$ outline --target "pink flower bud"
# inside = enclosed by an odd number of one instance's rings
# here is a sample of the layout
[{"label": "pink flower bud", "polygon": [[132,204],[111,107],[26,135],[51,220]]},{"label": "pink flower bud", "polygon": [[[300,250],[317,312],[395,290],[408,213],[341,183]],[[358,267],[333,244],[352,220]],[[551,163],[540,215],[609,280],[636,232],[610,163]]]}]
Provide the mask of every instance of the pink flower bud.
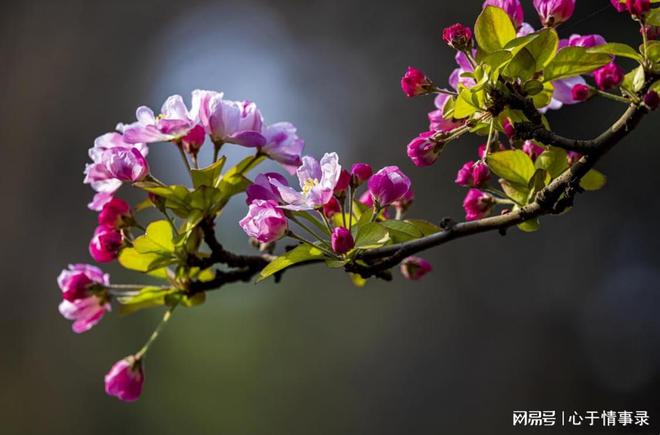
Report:
[{"label": "pink flower bud", "polygon": [[206,138],[205,130],[202,125],[195,125],[186,135],[181,138],[181,143],[183,148],[186,153],[193,155],[197,155],[197,154],[204,143]]},{"label": "pink flower bud", "polygon": [[338,200],[334,197],[332,197],[329,202],[324,205],[323,206],[322,210],[324,215],[328,218],[332,218],[333,216],[341,211],[340,205]]},{"label": "pink flower bud", "polygon": [[589,86],[582,84],[575,84],[571,90],[571,94],[572,98],[576,101],[584,101],[591,97],[591,89]]},{"label": "pink flower bud", "polygon": [[644,97],[644,104],[650,108],[652,110],[656,110],[658,107],[660,103],[660,97],[657,92],[653,91],[648,91]]},{"label": "pink flower bud", "polygon": [[349,251],[354,247],[354,241],[350,231],[343,227],[338,227],[333,230],[331,238],[331,245],[334,252],[338,254],[344,254]]},{"label": "pink flower bud", "polygon": [[574,14],[576,0],[534,0],[533,4],[537,12],[542,23],[547,27],[556,26],[568,20]]},{"label": "pink flower bud", "polygon": [[528,140],[524,142],[522,147],[522,151],[526,153],[534,162],[537,157],[545,151],[545,148],[539,145],[535,141]]},{"label": "pink flower bud", "polygon": [[419,167],[424,167],[432,165],[437,159],[443,148],[444,143],[440,141],[436,141],[431,138],[435,132],[431,131],[421,133],[408,144],[407,149],[407,153],[412,162]]},{"label": "pink flower bud", "polygon": [[105,286],[109,285],[109,275],[104,273],[97,267],[86,264],[71,264],[68,269],[63,270],[57,278],[58,285],[62,291],[62,298],[68,301],[73,301],[78,299],[82,299],[90,295],[89,288],[93,285]]},{"label": "pink flower bud", "polygon": [[102,318],[106,311],[111,311],[111,306],[107,299],[107,296],[101,296],[92,295],[71,301],[64,299],[60,304],[58,308],[62,316],[69,320],[73,320],[72,329],[75,333],[82,333],[87,331],[97,324]]},{"label": "pink flower bud", "polygon": [[469,161],[460,168],[455,179],[455,183],[462,186],[471,187],[477,187],[485,183],[490,177],[490,172],[487,166],[481,162],[477,162]]},{"label": "pink flower bud", "polygon": [[459,23],[458,23],[444,29],[442,36],[444,41],[450,46],[460,51],[468,50],[471,48],[472,36],[472,32],[470,28]]},{"label": "pink flower bud", "polygon": [[563,48],[563,44],[574,47],[581,47],[588,48],[597,46],[605,44],[606,40],[600,35],[596,34],[585,35],[573,34],[566,40],[561,40],[559,48]]},{"label": "pink flower bud", "polygon": [[404,93],[408,97],[412,97],[421,95],[427,93],[429,87],[432,85],[431,82],[421,70],[409,66],[407,71],[401,79],[401,87]]},{"label": "pink flower bud", "polygon": [[515,136],[515,128],[509,119],[510,118],[505,118],[503,122],[502,123],[503,131],[508,138],[511,139]]},{"label": "pink flower bud", "polygon": [[342,169],[339,176],[337,183],[335,186],[334,191],[335,194],[341,194],[347,190],[350,184],[351,180],[351,176],[346,170]]},{"label": "pink flower bud", "polygon": [[108,395],[114,396],[123,401],[135,401],[140,397],[142,390],[144,379],[144,375],[141,360],[133,356],[129,356],[115,363],[105,377],[105,390]]},{"label": "pink flower bud", "polygon": [[468,192],[463,202],[463,207],[466,214],[466,220],[470,221],[482,218],[489,214],[495,202],[492,196],[477,189],[473,188],[468,191]]},{"label": "pink flower bud", "polygon": [[579,153],[574,151],[567,151],[567,159],[569,166],[571,166],[579,160],[582,156],[583,155]]},{"label": "pink flower bud", "polygon": [[611,3],[614,8],[620,13],[626,11],[626,4],[621,2],[620,0],[610,0]]},{"label": "pink flower bud", "polygon": [[420,279],[432,270],[431,264],[426,260],[422,258],[414,256],[405,258],[401,264],[401,272],[404,277],[410,280],[418,280]]},{"label": "pink flower bud", "polygon": [[276,201],[268,201],[257,199],[250,204],[248,213],[239,223],[241,227],[247,235],[254,238],[261,243],[269,243],[279,239],[286,233],[288,226],[286,217],[282,209],[278,208]]},{"label": "pink flower bud", "polygon": [[522,6],[519,0],[486,0],[483,4],[483,8],[490,6],[498,7],[504,10],[508,14],[512,21],[516,29],[520,28],[522,26],[524,19],[524,14]]},{"label": "pink flower bud", "polygon": [[358,186],[365,182],[372,176],[373,172],[372,168],[369,164],[365,163],[354,163],[351,169],[352,181],[355,186]]},{"label": "pink flower bud", "polygon": [[372,194],[368,191],[366,191],[359,197],[358,202],[370,208],[372,208],[374,204]]},{"label": "pink flower bud", "polygon": [[598,69],[593,73],[595,81],[599,89],[604,90],[619,86],[622,82],[624,78],[625,72],[620,66],[613,62]]},{"label": "pink flower bud", "polygon": [[626,8],[630,13],[632,15],[638,17],[642,17],[645,13],[649,11],[651,7],[651,3],[650,0],[626,0]]},{"label": "pink flower bud", "polygon": [[98,216],[98,225],[105,225],[117,228],[122,225],[122,219],[131,217],[131,209],[129,204],[124,200],[115,197],[105,204]]},{"label": "pink flower bud", "polygon": [[387,206],[398,200],[402,199],[408,192],[411,187],[411,182],[409,178],[401,172],[397,166],[388,166],[380,170],[369,179],[368,188],[376,204],[381,207]]},{"label": "pink flower bud", "polygon": [[108,225],[99,225],[96,229],[92,238],[89,244],[89,252],[93,259],[99,263],[104,263],[112,261],[117,258],[118,253],[123,243],[123,237],[120,231],[113,227]]}]

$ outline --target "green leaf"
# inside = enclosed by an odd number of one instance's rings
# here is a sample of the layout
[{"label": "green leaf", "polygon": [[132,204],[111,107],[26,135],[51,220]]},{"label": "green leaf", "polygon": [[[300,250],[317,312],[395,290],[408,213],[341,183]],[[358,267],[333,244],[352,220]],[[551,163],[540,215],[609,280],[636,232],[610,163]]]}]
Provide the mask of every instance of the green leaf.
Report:
[{"label": "green leaf", "polygon": [[594,169],[590,169],[580,181],[579,185],[583,189],[589,191],[595,191],[601,189],[606,183],[606,176],[600,172]]},{"label": "green leaf", "polygon": [[440,232],[442,229],[436,225],[424,220],[418,219],[408,219],[404,221],[413,225],[421,232],[422,236],[426,236]]},{"label": "green leaf", "polygon": [[352,273],[349,274],[352,282],[356,287],[361,288],[365,286],[368,280],[364,278],[358,274]]},{"label": "green leaf", "polygon": [[325,258],[323,252],[317,248],[306,244],[302,244],[271,261],[261,272],[257,280],[259,282],[274,274],[295,264]]},{"label": "green leaf", "polygon": [[254,155],[246,158],[230,169],[220,178],[218,183],[216,183],[221,193],[221,197],[218,203],[218,208],[220,209],[224,207],[231,197],[242,192],[244,192],[251,183],[249,179],[246,178],[245,174],[262,162],[266,157],[262,155]]},{"label": "green leaf", "polygon": [[388,220],[381,223],[386,228],[393,243],[400,243],[420,238],[424,235],[421,230],[417,228],[414,224],[405,221],[397,220]]},{"label": "green leaf", "polygon": [[507,50],[499,50],[489,54],[480,62],[489,66],[492,70],[496,70],[503,66],[513,59],[513,56],[511,52]]},{"label": "green leaf", "polygon": [[478,110],[479,108],[473,104],[472,99],[472,91],[464,88],[460,91],[459,95],[456,100],[454,107],[453,117],[456,119],[462,119],[470,116]]},{"label": "green leaf", "polygon": [[534,164],[529,156],[521,150],[508,150],[491,154],[487,156],[486,161],[490,169],[498,176],[513,183],[523,185],[527,185],[535,170]]},{"label": "green leaf", "polygon": [[475,24],[475,37],[480,49],[487,53],[491,53],[496,51],[505,47],[508,42],[516,38],[516,31],[509,17],[504,10],[496,7],[488,6],[480,14]]},{"label": "green leaf", "polygon": [[173,229],[170,223],[166,220],[161,220],[150,223],[147,227],[145,234],[135,239],[132,246],[140,253],[151,253],[168,254],[174,252],[175,247]]},{"label": "green leaf", "polygon": [[636,50],[628,45],[621,43],[607,43],[605,44],[588,48],[587,51],[589,53],[601,53],[623,57],[626,57],[637,61],[641,61],[642,57]]},{"label": "green leaf", "polygon": [[359,227],[357,231],[357,235],[355,239],[355,249],[369,249],[379,247],[383,245],[389,241],[389,234],[386,228],[382,225],[378,223],[372,222],[373,223],[368,223]]},{"label": "green leaf", "polygon": [[142,309],[149,308],[165,304],[165,296],[178,292],[178,289],[155,287],[148,286],[141,289],[137,295],[133,296],[121,296],[116,299],[120,303],[119,312],[122,315],[130,314]]},{"label": "green leaf", "polygon": [[520,205],[525,205],[529,196],[530,191],[527,185],[522,185],[510,182],[504,179],[500,179],[499,182],[502,189],[507,196],[508,197],[515,202]]},{"label": "green leaf", "polygon": [[627,90],[632,93],[635,93],[642,89],[645,81],[645,74],[644,69],[641,65],[626,74],[622,83],[621,87]]},{"label": "green leaf", "polygon": [[515,79],[518,78],[523,81],[527,81],[533,76],[536,71],[536,61],[534,57],[527,48],[524,48],[519,51],[513,59],[507,66],[504,71],[505,76]]},{"label": "green leaf", "polygon": [[550,81],[543,83],[543,91],[532,96],[532,99],[536,108],[541,108],[547,106],[551,102],[554,91],[554,85]]},{"label": "green leaf", "polygon": [[557,53],[559,38],[556,31],[552,28],[548,29],[544,29],[538,32],[536,37],[524,47],[529,51],[536,61],[536,71],[539,71],[543,69],[553,60]]},{"label": "green leaf", "polygon": [[548,81],[571,77],[591,72],[612,61],[608,54],[598,53],[589,53],[586,48],[580,47],[565,47],[557,52],[556,56],[547,66],[544,71],[544,80]]},{"label": "green leaf", "polygon": [[646,15],[645,20],[645,24],[655,26],[660,26],[660,8],[654,8]]},{"label": "green leaf", "polygon": [[554,179],[562,173],[568,168],[568,160],[566,151],[560,148],[555,147],[551,147],[542,153],[542,154],[538,156],[535,162],[535,167],[546,170],[550,175]]},{"label": "green leaf", "polygon": [[648,41],[646,53],[648,58],[654,63],[656,63],[660,62],[660,41]]},{"label": "green leaf", "polygon": [[544,85],[540,81],[534,80],[532,80],[527,82],[523,85],[523,91],[528,95],[534,96],[544,91]]},{"label": "green leaf", "polygon": [[518,228],[522,231],[527,232],[534,232],[538,230],[540,226],[540,223],[537,217],[536,219],[532,219],[524,222],[520,224],[518,224]]},{"label": "green leaf", "polygon": [[226,156],[223,156],[212,164],[202,169],[191,169],[191,174],[194,188],[197,188],[201,186],[217,187],[222,169],[226,161]]},{"label": "green leaf", "polygon": [[118,261],[124,268],[146,273],[154,271],[177,262],[177,259],[172,254],[150,253],[141,253],[134,248],[128,247],[121,250],[118,256]]},{"label": "green leaf", "polygon": [[548,172],[544,169],[537,169],[527,185],[530,190],[526,203],[530,203],[536,199],[536,195],[539,191],[543,189],[550,180]]}]

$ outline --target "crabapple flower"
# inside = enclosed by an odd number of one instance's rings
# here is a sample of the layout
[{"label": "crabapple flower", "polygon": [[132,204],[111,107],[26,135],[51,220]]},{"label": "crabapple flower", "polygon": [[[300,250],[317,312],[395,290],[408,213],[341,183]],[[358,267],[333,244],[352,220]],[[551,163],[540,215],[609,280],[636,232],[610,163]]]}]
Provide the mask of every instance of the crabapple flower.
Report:
[{"label": "crabapple flower", "polygon": [[113,194],[111,193],[99,192],[94,195],[92,201],[88,205],[89,210],[100,212],[105,205],[113,199]]},{"label": "crabapple flower", "polygon": [[62,298],[70,302],[90,296],[89,289],[90,285],[96,285],[105,286],[109,285],[109,275],[104,273],[100,268],[87,264],[73,264],[61,272],[57,279],[58,284],[62,292]]},{"label": "crabapple flower", "polygon": [[341,172],[341,166],[338,161],[338,157],[336,153],[326,153],[319,162],[311,156],[303,156],[301,165],[296,172],[301,190],[300,192],[271,177],[270,181],[277,189],[285,205],[281,208],[299,211],[316,209],[323,206],[332,198],[335,187],[338,183]]},{"label": "crabapple flower", "polygon": [[401,172],[397,166],[388,166],[375,173],[369,180],[368,185],[368,189],[372,197],[375,204],[380,207],[387,206],[403,198],[411,190],[411,182],[409,178]]},{"label": "crabapple flower", "polygon": [[541,146],[539,146],[536,142],[529,140],[524,142],[522,147],[522,151],[526,153],[534,162],[538,156],[542,154],[546,150]]},{"label": "crabapple flower", "polygon": [[574,14],[576,0],[534,0],[533,5],[537,12],[542,23],[547,27],[556,26],[568,20]]},{"label": "crabapple flower", "polygon": [[172,95],[166,99],[161,108],[161,115],[157,116],[154,114],[153,110],[146,106],[140,106],[136,111],[137,122],[126,124],[119,123],[116,129],[122,133],[127,143],[148,143],[174,141],[178,140],[187,135],[195,125],[187,108],[180,95]]},{"label": "crabapple flower", "polygon": [[351,182],[351,174],[345,170],[341,170],[339,178],[335,186],[334,190],[334,194],[339,195],[345,192],[348,188]]},{"label": "crabapple flower", "polygon": [[420,279],[432,270],[431,264],[426,260],[422,258],[414,256],[410,256],[403,260],[401,264],[401,272],[403,276],[407,279],[412,280],[418,280]]},{"label": "crabapple flower", "polygon": [[102,318],[106,311],[111,311],[111,307],[109,303],[100,297],[95,295],[91,295],[87,297],[71,301],[64,299],[59,306],[59,311],[63,317],[73,321],[72,330],[76,333],[82,333],[87,331],[97,324]]},{"label": "crabapple flower", "polygon": [[552,81],[554,88],[551,104],[547,107],[550,109],[557,110],[566,105],[579,103],[581,101],[573,99],[572,89],[577,85],[586,85],[586,81],[580,76],[576,76]]},{"label": "crabapple flower", "polygon": [[356,163],[352,165],[351,170],[352,182],[354,186],[358,186],[365,182],[372,176],[373,172],[372,168],[369,164],[365,163]]},{"label": "crabapple flower", "polygon": [[471,48],[472,36],[472,32],[470,28],[459,23],[457,23],[444,29],[442,35],[444,41],[450,46],[458,50],[466,50]]},{"label": "crabapple flower", "polygon": [[458,171],[455,183],[462,186],[473,187],[477,187],[485,183],[490,177],[490,172],[488,168],[485,164],[478,162],[468,161]]},{"label": "crabapple flower", "polygon": [[660,97],[657,92],[656,92],[652,90],[648,92],[645,95],[643,100],[645,105],[649,107],[652,111],[656,110],[660,104]]},{"label": "crabapple flower", "polygon": [[87,165],[85,169],[85,176],[84,183],[90,184],[95,191],[108,194],[114,193],[121,186],[123,182],[133,182],[140,181],[148,175],[149,171],[149,166],[143,154],[136,148],[121,148],[117,147],[100,151],[92,149],[89,154],[93,156],[94,163]]},{"label": "crabapple flower", "polygon": [[524,19],[524,14],[522,6],[519,0],[486,0],[483,4],[483,8],[486,8],[488,6],[492,6],[497,7],[502,9],[508,14],[516,28],[520,28],[523,23]]},{"label": "crabapple flower", "polygon": [[301,157],[304,147],[304,141],[296,135],[297,129],[293,124],[286,122],[278,122],[267,127],[263,130],[263,134],[266,144],[260,148],[261,152],[282,165],[292,176],[301,163]]},{"label": "crabapple flower", "polygon": [[517,37],[519,37],[526,36],[535,32],[535,29],[528,23],[524,22],[520,27],[517,32]]},{"label": "crabapple flower", "polygon": [[336,227],[333,231],[331,237],[331,246],[333,251],[339,255],[344,254],[351,250],[355,246],[354,240],[349,230],[343,227]]},{"label": "crabapple flower", "polygon": [[[474,72],[474,68],[467,56],[465,52],[458,52],[455,56],[455,60],[459,68],[454,69],[450,75],[448,82],[451,87],[458,91],[459,89],[459,85],[468,88],[470,88],[476,85],[475,79],[468,77],[464,77],[465,73],[470,73]],[[473,50],[473,55],[476,55],[476,50]]]},{"label": "crabapple flower", "polygon": [[359,197],[358,202],[366,206],[367,207],[372,208],[374,205],[373,198],[370,192],[366,191]]},{"label": "crabapple flower", "polygon": [[404,93],[408,97],[415,97],[426,93],[432,84],[426,75],[419,69],[409,66],[401,81],[401,87]]},{"label": "crabapple flower", "polygon": [[200,125],[196,125],[184,136],[181,139],[181,145],[186,153],[196,156],[201,148],[205,141],[206,137],[205,129]]},{"label": "crabapple flower", "polygon": [[125,218],[130,218],[131,214],[131,207],[126,201],[115,197],[105,204],[98,216],[98,225],[105,225],[113,227],[119,227]]},{"label": "crabapple flower", "polygon": [[494,198],[490,195],[477,189],[473,188],[468,191],[468,192],[463,202],[463,207],[466,214],[466,220],[470,221],[482,218],[488,215],[494,204]]},{"label": "crabapple flower", "polygon": [[625,6],[628,11],[634,16],[638,17],[642,17],[645,13],[649,11],[651,7],[651,0],[626,0]]},{"label": "crabapple flower", "polygon": [[576,101],[584,101],[591,97],[591,88],[585,84],[575,84],[571,90],[572,98]]},{"label": "crabapple flower", "polygon": [[141,359],[131,356],[129,356],[115,363],[105,377],[105,390],[108,395],[117,397],[120,400],[129,402],[137,400],[140,396],[143,388],[144,376]]},{"label": "crabapple flower", "polygon": [[612,62],[598,69],[593,73],[595,82],[599,89],[604,90],[619,86],[622,82],[624,78],[625,72],[622,67],[613,62]]},{"label": "crabapple flower", "polygon": [[248,205],[257,199],[274,201],[278,203],[283,203],[282,199],[276,186],[272,184],[271,179],[274,179],[284,186],[288,186],[288,181],[281,175],[270,171],[269,173],[259,174],[254,181],[246,190],[246,202]]},{"label": "crabapple flower", "polygon": [[269,243],[282,237],[286,232],[288,227],[286,216],[275,201],[268,201],[256,199],[250,204],[248,213],[239,223],[241,227],[247,235],[262,243]]},{"label": "crabapple flower", "polygon": [[444,118],[444,109],[451,96],[447,94],[439,93],[434,100],[434,103],[437,109],[428,113],[429,125],[429,130],[436,131],[450,131],[462,125],[462,122],[458,122],[451,118]]},{"label": "crabapple flower", "polygon": [[419,134],[419,136],[413,139],[407,146],[407,154],[414,164],[419,167],[424,167],[432,165],[438,158],[444,146],[442,141],[433,140],[432,136],[436,133],[432,131],[428,131]]},{"label": "crabapple flower", "polygon": [[207,133],[215,143],[231,143],[251,147],[261,147],[266,145],[266,139],[262,133],[263,125],[263,117],[254,103],[247,101],[240,102],[223,99],[223,94],[218,92],[202,90],[194,90],[193,95],[190,116],[202,125]]},{"label": "crabapple flower", "polygon": [[600,35],[596,34],[585,35],[573,34],[567,39],[563,39],[559,41],[558,49],[561,49],[568,46],[573,47],[578,47],[589,48],[594,47],[605,44],[606,40]]},{"label": "crabapple flower", "polygon": [[99,225],[96,229],[92,238],[89,244],[89,252],[93,259],[99,263],[106,263],[114,260],[118,255],[119,250],[123,243],[123,236],[119,230],[109,225]]},{"label": "crabapple flower", "polygon": [[619,0],[610,0],[611,3],[614,8],[620,13],[626,11],[627,8],[625,3],[621,3],[621,1]]}]

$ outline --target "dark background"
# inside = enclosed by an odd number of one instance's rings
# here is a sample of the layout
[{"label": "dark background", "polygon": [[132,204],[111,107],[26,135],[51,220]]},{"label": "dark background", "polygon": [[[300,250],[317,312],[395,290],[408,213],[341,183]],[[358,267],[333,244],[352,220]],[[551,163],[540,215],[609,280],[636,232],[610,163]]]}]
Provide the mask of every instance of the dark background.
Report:
[{"label": "dark background", "polygon": [[[255,100],[269,121],[294,121],[313,155],[337,149],[345,163],[366,160],[379,167],[394,162],[413,178],[418,200],[410,215],[438,221],[442,216],[462,217],[461,201],[465,191],[452,183],[458,166],[473,157],[480,140],[474,137],[451,144],[435,167],[415,168],[405,156],[405,143],[425,126],[431,99],[404,99],[397,83],[407,65],[419,66],[440,83],[454,67],[451,51],[441,43],[441,28],[458,21],[474,23],[481,1],[152,1],[31,1],[3,2],[0,14],[0,127],[2,142],[1,285],[0,432],[4,434],[361,434],[471,434],[556,433],[558,429],[512,429],[512,410],[648,410],[652,421],[660,423],[660,317],[658,239],[657,116],[651,117],[599,164],[610,180],[604,191],[582,196],[568,215],[543,219],[540,233],[486,234],[458,241],[425,253],[435,272],[422,282],[374,282],[357,290],[342,273],[309,266],[286,274],[283,284],[235,285],[209,295],[206,305],[178,313],[147,359],[145,393],[138,403],[126,404],[103,394],[103,376],[115,360],[139,349],[161,314],[156,310],[120,319],[114,312],[90,332],[77,337],[57,311],[60,295],[54,279],[67,263],[90,261],[86,248],[96,218],[85,206],[93,192],[81,182],[86,153],[95,137],[112,129],[118,121],[131,121],[138,104],[158,108],[167,95],[203,88],[223,90],[228,98]],[[601,1],[579,0],[574,19],[560,34],[601,32],[607,39],[638,43],[636,26]],[[588,138],[609,125],[624,108],[600,100],[549,115],[560,133]],[[218,224],[219,235],[238,251],[250,251],[236,223],[246,206],[237,198]],[[154,144],[150,158],[159,177],[179,183],[184,175],[172,147]],[[113,264],[105,267],[117,282],[134,282],[140,279]],[[527,21],[538,24],[527,3]],[[627,433],[659,433],[632,429]],[[232,158],[243,152],[232,147]]]}]

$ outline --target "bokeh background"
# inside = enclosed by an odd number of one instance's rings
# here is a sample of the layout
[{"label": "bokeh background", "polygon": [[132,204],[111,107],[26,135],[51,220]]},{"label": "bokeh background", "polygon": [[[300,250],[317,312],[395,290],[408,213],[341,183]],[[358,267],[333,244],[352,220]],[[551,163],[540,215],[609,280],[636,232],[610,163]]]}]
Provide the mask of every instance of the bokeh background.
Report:
[{"label": "bokeh background", "polygon": [[[417,65],[441,83],[454,67],[451,50],[441,43],[441,28],[458,21],[472,24],[481,1],[286,1],[26,0],[2,3],[0,15],[2,171],[0,343],[0,434],[329,434],[501,434],[533,432],[511,427],[512,410],[648,410],[656,428],[619,433],[656,433],[660,416],[660,324],[657,162],[659,158],[657,119],[652,117],[601,162],[600,169],[610,177],[605,191],[578,197],[578,206],[566,216],[545,218],[540,233],[484,234],[426,252],[435,272],[422,282],[372,282],[357,290],[342,273],[315,266],[288,272],[282,284],[240,284],[212,293],[202,307],[180,310],[147,359],[145,393],[138,403],[126,404],[104,395],[102,377],[114,361],[140,348],[161,314],[149,311],[121,319],[113,313],[89,333],[77,337],[57,311],[60,296],[54,278],[67,263],[89,261],[86,247],[96,219],[85,207],[93,192],[81,182],[86,153],[95,137],[133,118],[134,108],[143,103],[157,108],[170,93],[186,95],[196,88],[223,90],[228,98],[255,100],[269,121],[290,120],[297,125],[311,155],[336,150],[344,162],[368,161],[379,167],[394,162],[413,178],[418,199],[410,215],[437,220],[445,216],[461,217],[462,189],[452,183],[458,166],[475,155],[478,137],[451,144],[434,168],[415,168],[405,156],[405,143],[425,127],[431,99],[404,99],[397,83],[406,66]],[[578,0],[575,18],[559,32],[603,33],[608,39],[638,43],[637,29],[604,1]],[[550,114],[551,123],[563,134],[588,138],[608,126],[622,109],[614,103],[598,101]],[[184,176],[174,149],[164,144],[152,146],[151,160],[160,178],[180,183]],[[238,197],[218,224],[219,235],[238,251],[250,251],[236,223],[246,207]],[[118,283],[140,280],[112,264],[106,268]],[[554,428],[533,433],[586,433]],[[527,0],[527,21],[539,25]],[[232,159],[244,152],[233,146]]]}]

